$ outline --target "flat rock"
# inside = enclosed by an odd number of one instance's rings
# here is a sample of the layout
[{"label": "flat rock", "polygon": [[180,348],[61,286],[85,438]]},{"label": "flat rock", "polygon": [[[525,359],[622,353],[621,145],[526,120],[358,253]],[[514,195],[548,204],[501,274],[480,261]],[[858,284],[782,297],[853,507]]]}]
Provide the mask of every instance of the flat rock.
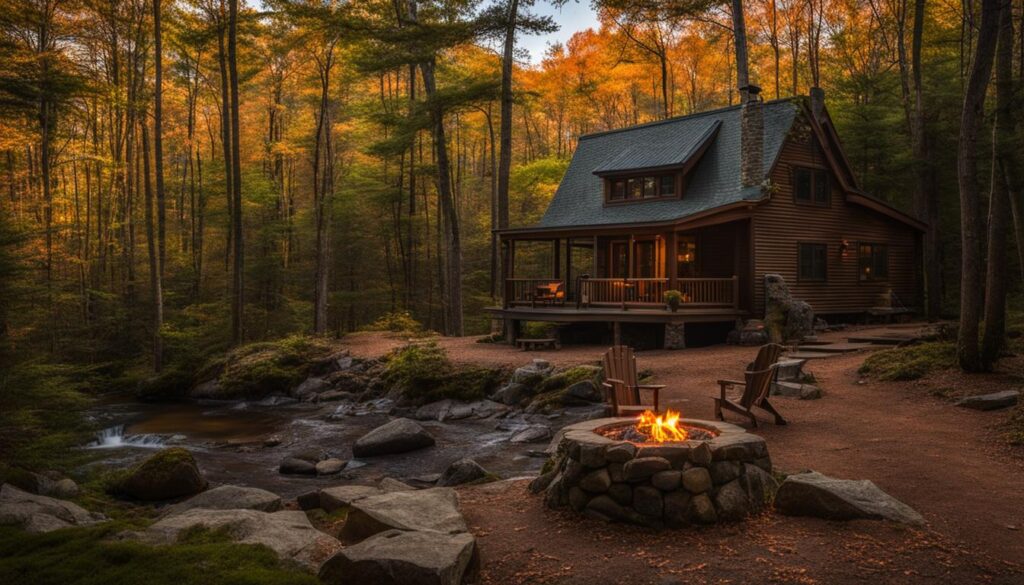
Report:
[{"label": "flat rock", "polygon": [[287,457],[280,462],[279,467],[279,473],[283,474],[302,475],[316,475],[316,464],[310,461],[293,457]]},{"label": "flat rock", "polygon": [[29,533],[41,533],[74,526],[85,526],[106,520],[106,516],[88,511],[74,503],[46,496],[33,494],[19,489],[9,484],[5,484],[0,487],[0,526],[15,526]]},{"label": "flat rock", "polygon": [[414,491],[416,488],[396,479],[388,477],[385,477],[378,482],[378,486],[380,490],[386,493],[409,491]]},{"label": "flat rock", "polygon": [[341,472],[347,464],[347,462],[343,460],[335,458],[331,458],[318,462],[315,466],[315,471],[317,475],[334,475]]},{"label": "flat rock", "polygon": [[176,543],[183,532],[198,526],[226,532],[235,543],[266,545],[282,558],[294,561],[310,572],[316,573],[324,561],[332,557],[342,547],[338,540],[314,528],[302,511],[279,511],[271,513],[254,510],[219,510],[193,509],[160,520],[141,532],[125,533],[120,537],[154,545],[166,545]]},{"label": "flat rock", "polygon": [[423,405],[417,409],[413,416],[417,420],[431,420],[444,421],[452,407],[453,403],[452,399],[445,399]]},{"label": "flat rock", "polygon": [[319,503],[321,508],[328,512],[332,512],[351,505],[355,501],[367,497],[383,493],[379,488],[373,486],[355,485],[343,485],[319,490]]},{"label": "flat rock", "polygon": [[530,443],[544,441],[550,439],[552,435],[551,430],[548,426],[537,424],[528,426],[514,433],[510,439],[510,443]]},{"label": "flat rock", "polygon": [[864,519],[885,519],[911,525],[924,525],[924,519],[918,512],[886,493],[869,480],[851,480],[835,479],[813,471],[788,476],[779,488],[775,500],[776,508],[784,514],[796,516],[810,516],[836,520]]},{"label": "flat rock", "polygon": [[1020,391],[1016,390],[1008,390],[999,392],[965,397],[956,403],[957,406],[985,411],[994,410],[1011,407],[1017,404],[1020,396]]},{"label": "flat rock", "polygon": [[451,463],[438,480],[437,485],[442,487],[459,485],[480,480],[488,476],[488,472],[474,460],[470,458],[464,458]]},{"label": "flat rock", "polygon": [[352,448],[354,457],[367,457],[403,453],[428,447],[435,444],[434,438],[418,423],[412,420],[404,418],[398,418],[374,429],[356,441]]},{"label": "flat rock", "polygon": [[249,509],[267,512],[274,512],[281,509],[282,502],[280,496],[263,489],[230,485],[224,485],[209,490],[195,496],[183,502],[167,507],[165,515],[179,514],[192,509]]},{"label": "flat rock", "polygon": [[341,534],[342,539],[348,542],[357,542],[381,532],[392,529],[408,531],[427,531],[445,534],[453,534],[467,531],[467,525],[459,510],[456,493],[450,488],[439,487],[420,490],[385,493],[355,500],[351,504],[351,509]]},{"label": "flat rock", "polygon": [[476,546],[474,537],[469,534],[443,534],[389,530],[375,535],[357,544],[345,548],[326,562],[318,573],[321,581],[330,585],[460,585],[473,570]]}]

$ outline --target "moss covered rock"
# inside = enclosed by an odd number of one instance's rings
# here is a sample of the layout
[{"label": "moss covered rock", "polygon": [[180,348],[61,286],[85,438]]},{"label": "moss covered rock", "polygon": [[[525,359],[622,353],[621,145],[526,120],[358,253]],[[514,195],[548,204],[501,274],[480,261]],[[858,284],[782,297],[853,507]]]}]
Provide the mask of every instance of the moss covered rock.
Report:
[{"label": "moss covered rock", "polygon": [[385,358],[381,379],[385,388],[406,404],[419,405],[445,399],[468,401],[480,400],[493,392],[505,377],[505,372],[496,369],[457,365],[450,361],[444,349],[431,342],[405,346],[392,352]]},{"label": "moss covered rock", "polygon": [[200,471],[191,453],[184,448],[169,448],[161,451],[150,457],[129,472],[127,476],[116,484],[115,491],[120,495],[144,501],[161,501],[198,494],[207,488],[208,483]]},{"label": "moss covered rock", "polygon": [[326,357],[331,355],[334,348],[325,340],[314,337],[295,335],[271,342],[262,342],[245,345],[235,349],[224,358],[214,360],[203,370],[213,377],[200,377],[201,383],[194,388],[191,395],[197,397],[232,400],[245,399],[253,400],[263,398],[272,393],[286,393],[306,379],[311,369]]}]

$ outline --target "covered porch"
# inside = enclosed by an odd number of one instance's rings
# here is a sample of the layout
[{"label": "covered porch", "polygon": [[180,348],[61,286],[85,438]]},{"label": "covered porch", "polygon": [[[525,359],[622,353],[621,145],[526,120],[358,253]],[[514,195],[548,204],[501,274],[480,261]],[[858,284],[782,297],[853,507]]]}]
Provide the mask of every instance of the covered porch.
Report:
[{"label": "covered porch", "polygon": [[[727,318],[740,314],[749,307],[751,274],[750,220],[741,220],[699,228],[641,229],[609,228],[588,233],[502,233],[503,268],[502,309],[520,316],[537,311],[582,319],[588,311],[608,319],[610,311],[624,312],[635,311],[634,316],[668,315]],[[671,290],[680,292],[679,312],[671,313],[666,304],[665,293]]]}]

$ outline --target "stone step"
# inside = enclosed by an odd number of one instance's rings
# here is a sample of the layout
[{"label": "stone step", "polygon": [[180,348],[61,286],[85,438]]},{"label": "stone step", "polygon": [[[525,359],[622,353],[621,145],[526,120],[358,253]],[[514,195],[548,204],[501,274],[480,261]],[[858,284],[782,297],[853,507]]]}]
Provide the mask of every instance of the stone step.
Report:
[{"label": "stone step", "polygon": [[805,351],[831,353],[845,353],[876,347],[872,344],[868,343],[841,343],[833,343],[825,345],[814,345],[806,346],[802,344],[798,346],[798,350]]},{"label": "stone step", "polygon": [[850,343],[866,343],[876,345],[896,345],[901,343],[913,341],[917,338],[913,336],[885,335],[880,336],[856,336],[848,337],[847,340]]},{"label": "stone step", "polygon": [[788,359],[799,360],[805,360],[822,359],[832,357],[840,354],[814,351],[806,351],[803,350],[785,355]]}]

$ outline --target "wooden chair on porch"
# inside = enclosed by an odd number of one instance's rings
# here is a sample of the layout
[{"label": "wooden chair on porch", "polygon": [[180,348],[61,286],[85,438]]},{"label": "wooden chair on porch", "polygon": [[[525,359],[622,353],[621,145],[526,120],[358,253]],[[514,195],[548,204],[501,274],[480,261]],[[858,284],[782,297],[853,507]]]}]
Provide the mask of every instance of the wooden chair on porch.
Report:
[{"label": "wooden chair on porch", "polygon": [[[775,378],[778,359],[785,348],[777,344],[767,344],[760,348],[754,362],[748,364],[744,382],[732,380],[719,380],[720,396],[715,398],[715,414],[718,419],[724,421],[723,408],[745,416],[749,419],[753,427],[757,428],[757,421],[753,411],[754,407],[760,408],[773,415],[778,426],[787,424],[781,415],[768,400],[771,385]],[[745,388],[737,401],[727,396],[727,390],[737,386]]]},{"label": "wooden chair on porch", "polygon": [[[659,391],[666,386],[662,385],[639,384],[638,379],[635,354],[631,347],[623,346],[613,346],[603,356],[603,364],[605,380],[602,384],[611,407],[611,416],[630,416],[648,410],[658,411],[659,406]],[[649,391],[652,395],[653,406],[642,405],[640,390]]]},{"label": "wooden chair on porch", "polygon": [[560,281],[551,281],[553,282],[537,285],[533,294],[531,306],[536,307],[538,303],[549,305],[556,305],[554,304],[564,305],[566,296],[564,282]]}]

